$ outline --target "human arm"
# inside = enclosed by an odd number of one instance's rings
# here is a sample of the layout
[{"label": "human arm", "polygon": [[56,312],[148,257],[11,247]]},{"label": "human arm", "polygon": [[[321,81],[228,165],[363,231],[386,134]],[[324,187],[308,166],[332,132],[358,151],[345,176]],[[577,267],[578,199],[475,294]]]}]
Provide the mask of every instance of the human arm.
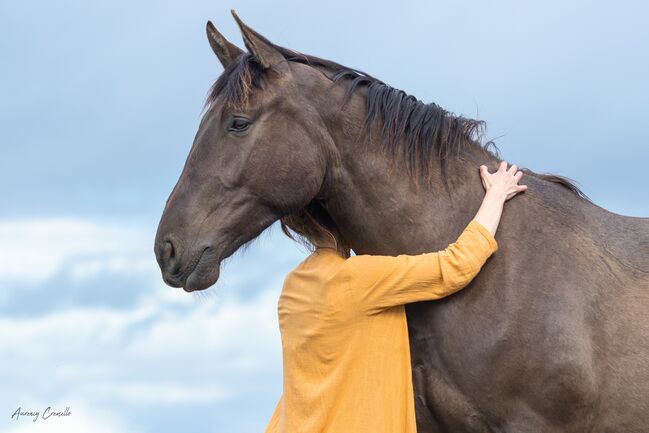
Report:
[{"label": "human arm", "polygon": [[481,168],[481,174],[486,192],[482,205],[474,218],[470,221],[456,241],[443,250],[419,255],[384,256],[378,255],[357,255],[346,260],[344,266],[350,287],[351,294],[359,308],[368,314],[374,314],[396,305],[422,301],[439,299],[454,293],[469,284],[487,260],[499,247],[494,237],[502,212],[502,208],[506,200],[525,190],[524,185],[516,185],[522,174],[517,174],[515,165],[511,171],[506,170],[506,161],[496,173],[490,174]]}]

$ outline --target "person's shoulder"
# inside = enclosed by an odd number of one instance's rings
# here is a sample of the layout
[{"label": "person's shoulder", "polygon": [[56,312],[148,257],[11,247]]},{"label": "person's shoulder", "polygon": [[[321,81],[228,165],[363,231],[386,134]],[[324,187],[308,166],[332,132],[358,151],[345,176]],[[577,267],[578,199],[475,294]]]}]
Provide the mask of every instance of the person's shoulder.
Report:
[{"label": "person's shoulder", "polygon": [[285,282],[295,275],[300,273],[311,265],[315,258],[315,253],[313,252],[306,256],[286,274],[284,281]]},{"label": "person's shoulder", "polygon": [[335,273],[342,265],[346,259],[338,254],[333,250],[327,250],[318,248],[307,256],[296,266],[289,272],[289,275],[295,275],[310,274],[308,275]]}]

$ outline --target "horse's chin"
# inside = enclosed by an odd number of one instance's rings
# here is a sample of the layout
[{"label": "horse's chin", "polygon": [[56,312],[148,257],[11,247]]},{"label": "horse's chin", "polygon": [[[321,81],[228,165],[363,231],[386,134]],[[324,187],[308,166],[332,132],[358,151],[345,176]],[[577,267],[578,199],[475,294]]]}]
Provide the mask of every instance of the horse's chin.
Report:
[{"label": "horse's chin", "polygon": [[198,272],[194,271],[187,279],[183,287],[186,292],[191,292],[204,290],[214,285],[218,281],[219,275],[219,268],[218,264],[212,264],[211,268],[206,271],[208,272]]},{"label": "horse's chin", "polygon": [[210,252],[212,251],[205,251],[199,260],[196,266],[187,278],[182,288],[187,292],[191,292],[204,290],[215,284],[218,280],[220,273],[220,261],[215,259]]}]

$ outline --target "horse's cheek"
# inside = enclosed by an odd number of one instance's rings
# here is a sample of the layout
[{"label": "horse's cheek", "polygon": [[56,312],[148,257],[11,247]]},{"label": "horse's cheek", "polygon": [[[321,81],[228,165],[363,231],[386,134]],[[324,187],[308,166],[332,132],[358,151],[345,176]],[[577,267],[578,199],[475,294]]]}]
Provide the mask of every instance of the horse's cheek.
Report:
[{"label": "horse's cheek", "polygon": [[251,156],[249,170],[246,171],[250,174],[249,184],[256,193],[275,204],[292,207],[300,207],[306,205],[318,193],[324,174],[323,165],[317,155],[307,149],[300,149],[294,148],[290,151],[285,148],[292,145],[288,142],[283,146],[275,146],[271,149],[266,149]]}]

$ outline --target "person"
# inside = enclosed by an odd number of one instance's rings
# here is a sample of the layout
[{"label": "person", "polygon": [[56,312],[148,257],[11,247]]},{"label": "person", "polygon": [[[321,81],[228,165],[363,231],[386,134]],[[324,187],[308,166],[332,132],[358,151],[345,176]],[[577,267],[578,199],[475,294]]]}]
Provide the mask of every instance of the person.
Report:
[{"label": "person", "polygon": [[456,241],[441,251],[412,255],[385,256],[377,255],[350,255],[349,247],[335,227],[307,210],[282,218],[281,223],[285,233],[297,241],[292,232],[312,246],[312,253],[287,275],[277,304],[282,345],[283,367],[283,390],[266,428],[265,433],[416,433],[416,428],[409,342],[404,304],[438,299],[451,295],[469,284],[498,246],[495,236],[505,202],[528,187],[517,184],[524,174],[513,165],[507,170],[507,161],[502,161],[497,171],[490,174],[486,166],[480,166],[480,176],[486,192],[480,208]]}]

